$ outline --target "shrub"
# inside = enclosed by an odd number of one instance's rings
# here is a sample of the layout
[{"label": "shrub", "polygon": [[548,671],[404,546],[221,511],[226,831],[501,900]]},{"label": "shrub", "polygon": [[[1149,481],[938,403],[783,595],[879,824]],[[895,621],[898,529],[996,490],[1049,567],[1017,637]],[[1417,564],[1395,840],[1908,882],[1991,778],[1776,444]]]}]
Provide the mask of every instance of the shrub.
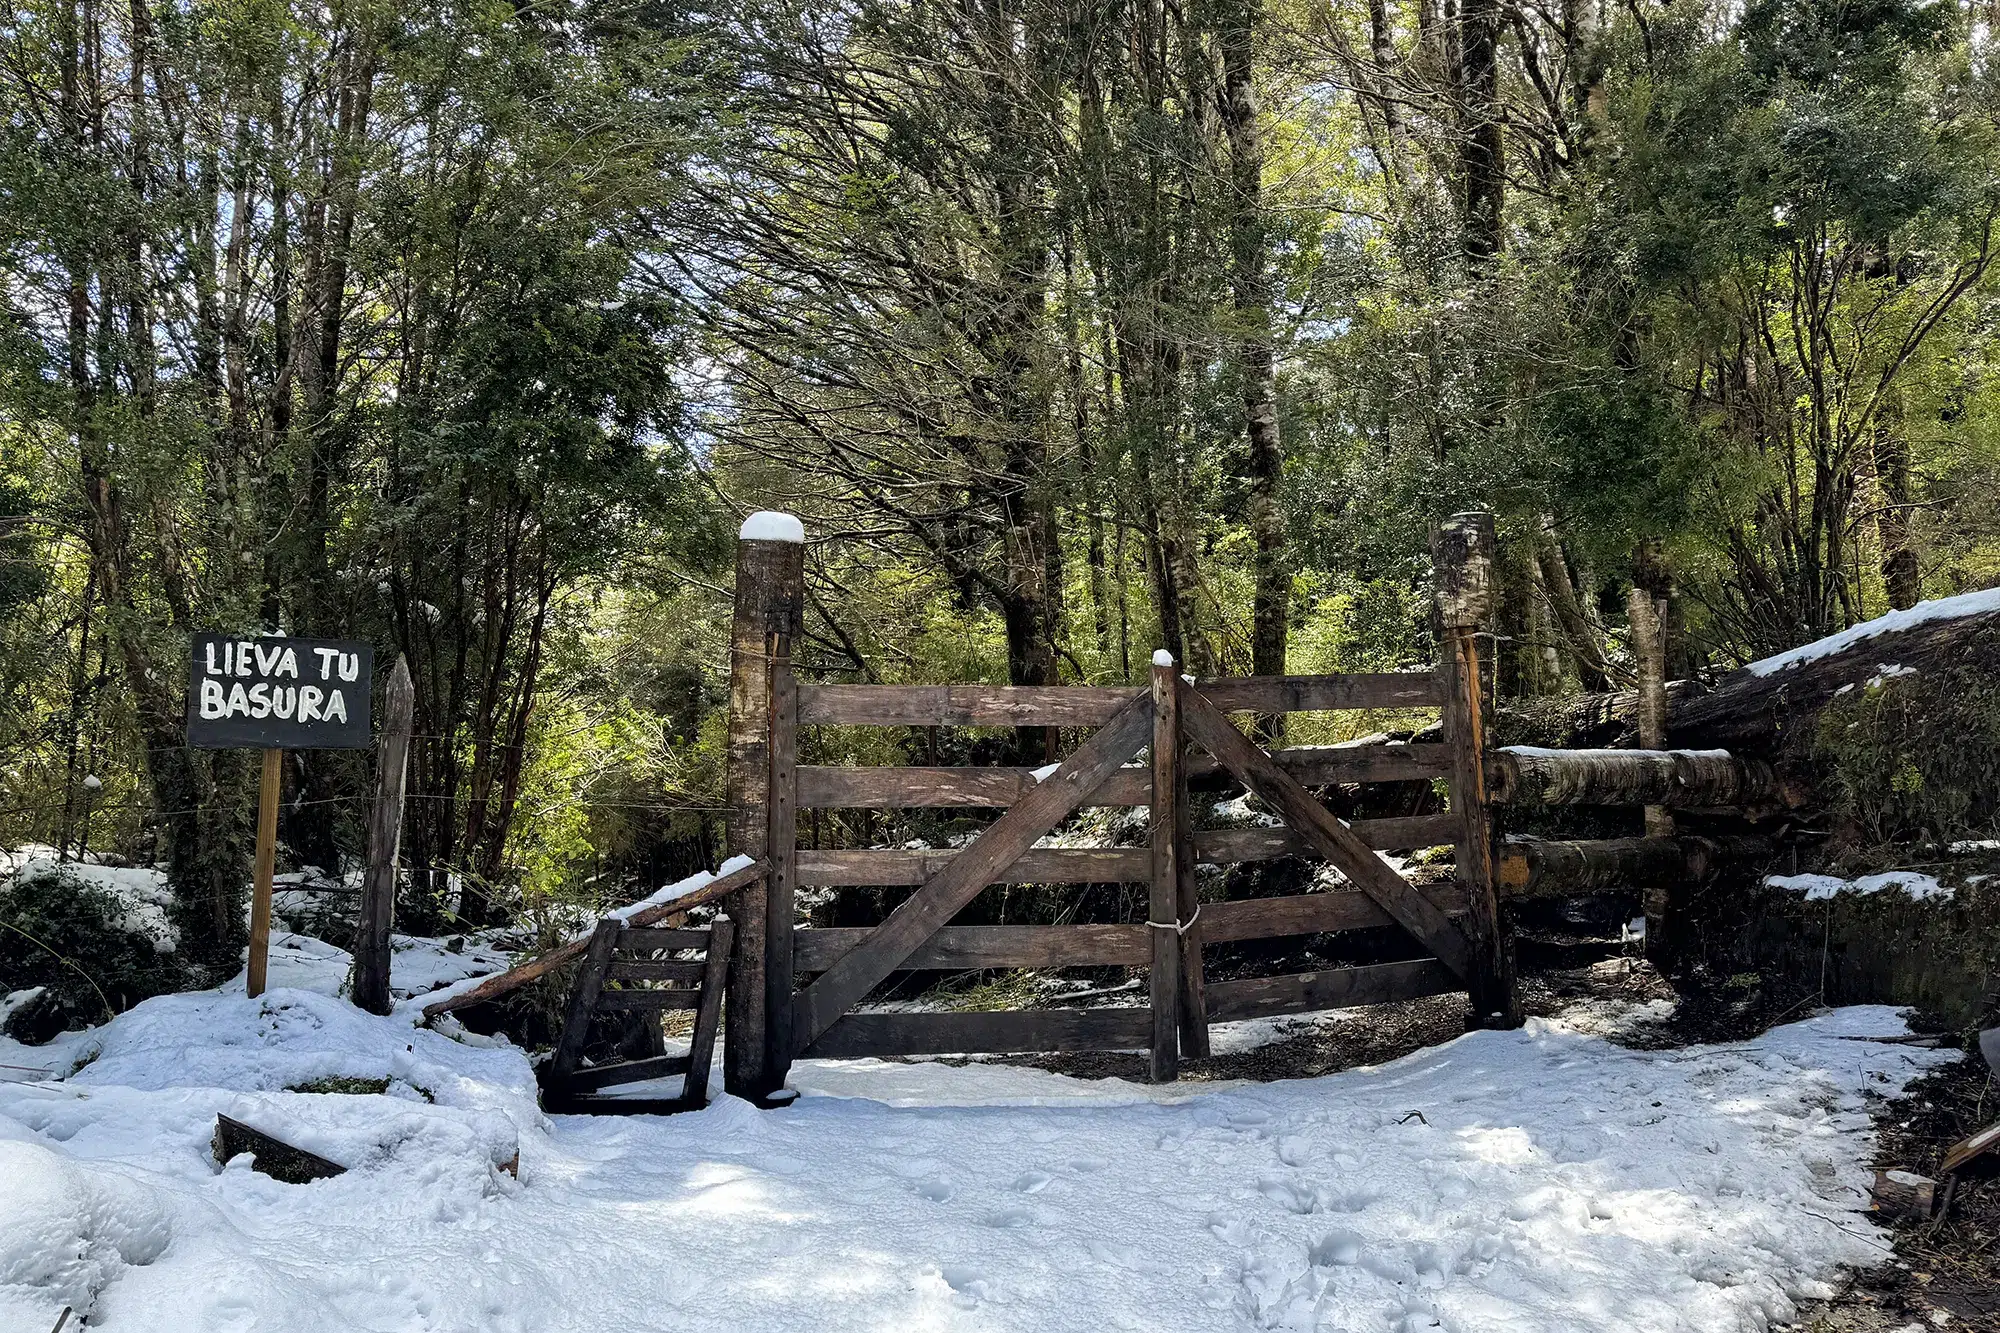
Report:
[{"label": "shrub", "polygon": [[185,986],[190,978],[160,911],[149,911],[91,879],[76,866],[34,860],[0,886],[0,992],[44,986],[46,993],[36,1005],[10,1016],[9,1034],[21,1040],[44,1040],[65,1028],[98,1022],[149,997]]}]

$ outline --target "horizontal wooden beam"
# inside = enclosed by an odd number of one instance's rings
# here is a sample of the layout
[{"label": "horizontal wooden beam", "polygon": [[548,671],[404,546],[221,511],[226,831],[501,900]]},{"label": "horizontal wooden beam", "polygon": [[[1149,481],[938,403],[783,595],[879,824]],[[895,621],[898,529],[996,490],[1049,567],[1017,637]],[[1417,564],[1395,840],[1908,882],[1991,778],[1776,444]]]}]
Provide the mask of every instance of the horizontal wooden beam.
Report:
[{"label": "horizontal wooden beam", "polygon": [[702,992],[694,989],[667,990],[663,989],[605,989],[599,995],[597,1008],[601,1010],[626,1011],[649,1011],[693,1009],[699,1005]]},{"label": "horizontal wooden beam", "polygon": [[[1449,747],[1434,743],[1388,744],[1286,747],[1269,752],[1280,767],[1307,786],[1424,780],[1447,773],[1450,766]],[[1216,760],[1203,754],[1195,754],[1186,764],[1191,783],[1197,787],[1241,786]]]},{"label": "horizontal wooden beam", "polygon": [[1367,895],[1351,888],[1286,896],[1203,904],[1201,920],[1204,944],[1345,931],[1395,925],[1394,919]]},{"label": "horizontal wooden beam", "polygon": [[[798,723],[820,725],[924,726],[1088,726],[1104,724],[1121,706],[1145,691],[1131,687],[953,685],[803,685],[798,685]],[[1227,678],[1199,682],[1195,687],[1223,711],[1282,712],[1437,707],[1440,697],[1434,676],[1427,672]]]},{"label": "horizontal wooden beam", "polygon": [[[798,854],[798,883],[821,887],[920,885],[958,853],[951,850],[854,849],[817,851],[801,849]],[[1000,871],[993,884],[1145,883],[1150,877],[1150,852],[1144,848],[1034,848]],[[1281,828],[1208,829],[1195,834],[1197,860],[1208,865],[1314,855],[1304,843]],[[1353,821],[1351,827],[1369,846],[1378,849],[1449,845],[1453,826],[1448,815]]]},{"label": "horizontal wooden beam", "polygon": [[1144,691],[1129,687],[947,685],[802,685],[797,686],[799,724],[945,726],[1084,726],[1101,724]]},{"label": "horizontal wooden beam", "polygon": [[705,961],[691,960],[658,961],[614,958],[607,970],[607,980],[641,982],[672,982],[686,984],[696,984],[703,980],[707,965]]},{"label": "horizontal wooden beam", "polygon": [[[1151,957],[1144,924],[1073,924],[1034,926],[954,926],[941,929],[902,964],[902,970],[971,970],[987,968],[1049,968],[1095,966],[1145,966]],[[873,928],[802,929],[795,932],[795,967],[800,971],[824,971],[868,937]]]},{"label": "horizontal wooden beam", "polygon": [[1144,1050],[1151,1044],[1152,1020],[1150,1008],[1104,1008],[1081,1010],[990,1011],[950,1013],[848,1013],[837,1020],[803,1053],[810,1058],[844,1058],[903,1055],[1121,1050]]},{"label": "horizontal wooden beam", "polygon": [[1424,672],[1225,678],[1200,681],[1193,688],[1223,712],[1252,711],[1261,713],[1376,709],[1435,708],[1443,699],[1434,673]]},{"label": "horizontal wooden beam", "polygon": [[1207,989],[1210,1022],[1219,1022],[1378,1004],[1462,990],[1464,985],[1441,963],[1432,958],[1416,961],[1374,965],[1224,982],[1210,982]]},{"label": "horizontal wooden beam", "polygon": [[1769,804],[1785,798],[1770,766],[1761,760],[1741,758],[1722,751],[1596,749],[1592,750],[1554,750],[1529,747],[1512,747],[1489,753],[1486,766],[1491,798],[1497,803],[1520,805],[1654,805],[1683,808]]},{"label": "horizontal wooden beam", "polygon": [[[1197,862],[1212,864],[1269,860],[1289,856],[1317,856],[1305,841],[1284,828],[1237,828],[1198,831],[1194,836]],[[1450,845],[1454,842],[1457,823],[1448,813],[1421,816],[1350,821],[1349,827],[1369,848],[1384,850]]]},{"label": "horizontal wooden beam", "polygon": [[691,1066],[688,1054],[679,1054],[645,1058],[602,1065],[579,1067],[566,1081],[563,1091],[570,1094],[580,1094],[628,1083],[653,1079],[685,1075]]},{"label": "horizontal wooden beam", "polygon": [[[798,853],[798,881],[801,885],[825,887],[920,885],[958,853],[950,850],[911,851],[883,849],[817,851],[802,849]],[[1150,875],[1150,852],[1144,848],[1034,848],[1003,869],[992,882],[1011,884],[1052,884],[1146,882]]]},{"label": "horizontal wooden beam", "polygon": [[[1037,784],[1036,770],[1022,767],[800,766],[796,771],[799,808],[910,808],[959,806],[997,808],[1009,806]],[[1444,774],[1449,766],[1449,750],[1440,744],[1409,745],[1294,747],[1273,751],[1273,759],[1307,786],[1421,780]],[[1151,774],[1146,767],[1134,765],[1115,771],[1083,803],[1088,806],[1140,806],[1151,802]],[[1200,788],[1239,786],[1212,758],[1197,755],[1188,762],[1190,781]]]},{"label": "horizontal wooden beam", "polygon": [[671,928],[628,928],[619,937],[617,947],[622,951],[675,951],[693,949],[707,950],[710,942],[710,931],[705,929]]},{"label": "horizontal wooden beam", "polygon": [[[797,768],[797,801],[800,809],[835,808],[1010,807],[1038,786],[1035,769],[1017,768],[886,766],[868,767],[801,766]],[[1150,803],[1150,771],[1135,765],[1112,772],[1081,804],[1088,806],[1136,806]]]}]

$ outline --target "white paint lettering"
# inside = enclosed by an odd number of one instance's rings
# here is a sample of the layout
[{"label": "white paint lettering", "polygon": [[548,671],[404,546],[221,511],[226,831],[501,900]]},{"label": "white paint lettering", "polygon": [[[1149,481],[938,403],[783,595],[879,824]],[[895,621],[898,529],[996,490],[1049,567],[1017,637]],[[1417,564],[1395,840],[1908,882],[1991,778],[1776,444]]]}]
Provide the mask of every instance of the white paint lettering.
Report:
[{"label": "white paint lettering", "polygon": [[348,720],[348,715],[341,690],[337,688],[331,691],[324,707],[322,718],[329,722],[338,721],[345,724]]},{"label": "white paint lettering", "polygon": [[282,657],[284,649],[282,644],[271,644],[267,655],[265,646],[261,644],[256,648],[257,670],[258,675],[268,676],[272,674],[274,669]]},{"label": "white paint lettering", "polygon": [[298,707],[298,721],[303,723],[319,720],[319,706],[324,694],[317,686],[307,685],[299,688]]},{"label": "white paint lettering", "polygon": [[352,654],[343,652],[339,656],[339,674],[342,681],[352,682],[357,679],[359,670],[360,656],[357,652]]},{"label": "white paint lettering", "polygon": [[260,719],[268,717],[271,711],[270,686],[261,680],[249,688],[250,716]]},{"label": "white paint lettering", "polygon": [[239,682],[231,685],[228,699],[227,716],[233,718],[239,715],[249,715],[250,707],[244,686]]},{"label": "white paint lettering", "polygon": [[320,659],[320,670],[319,679],[324,680],[330,679],[336,659],[340,656],[339,651],[335,649],[321,647],[314,649]]},{"label": "white paint lettering", "polygon": [[272,690],[272,714],[282,720],[290,720],[295,712],[298,690],[291,687],[279,687]]},{"label": "white paint lettering", "polygon": [[276,668],[272,675],[289,676],[296,679],[299,673],[296,655],[292,648],[286,646]]},{"label": "white paint lettering", "polygon": [[240,677],[247,677],[253,674],[255,658],[255,645],[248,641],[239,641],[236,645],[235,663],[236,667],[235,674]]},{"label": "white paint lettering", "polygon": [[216,643],[211,640],[204,643],[206,663],[206,674],[211,675],[219,674],[216,659]]},{"label": "white paint lettering", "polygon": [[218,719],[225,716],[227,709],[225,692],[220,682],[213,679],[202,679],[200,689],[200,716],[204,719]]}]

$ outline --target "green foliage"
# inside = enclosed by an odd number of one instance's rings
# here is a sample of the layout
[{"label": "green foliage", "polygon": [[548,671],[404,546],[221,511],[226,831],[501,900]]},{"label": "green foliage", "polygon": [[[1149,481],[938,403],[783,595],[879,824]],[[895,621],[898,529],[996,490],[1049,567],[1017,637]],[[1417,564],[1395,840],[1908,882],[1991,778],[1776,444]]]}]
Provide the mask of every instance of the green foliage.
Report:
[{"label": "green foliage", "polygon": [[149,997],[180,988],[189,981],[188,967],[174,952],[161,952],[158,938],[138,928],[126,905],[111,893],[76,875],[71,867],[32,866],[0,883],[0,992],[45,986],[54,1011],[54,1024],[42,1034],[101,1021]]}]

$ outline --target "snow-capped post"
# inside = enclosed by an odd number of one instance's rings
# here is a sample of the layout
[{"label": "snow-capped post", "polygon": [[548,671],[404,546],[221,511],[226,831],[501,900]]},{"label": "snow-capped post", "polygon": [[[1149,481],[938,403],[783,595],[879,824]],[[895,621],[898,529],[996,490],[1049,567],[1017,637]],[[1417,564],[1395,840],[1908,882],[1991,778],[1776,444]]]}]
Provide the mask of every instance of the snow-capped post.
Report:
[{"label": "snow-capped post", "polygon": [[245,638],[215,632],[191,635],[186,720],[187,743],[193,748],[257,748],[263,751],[246,984],[248,997],[260,997],[266,986],[278,806],[282,782],[282,752],[288,749],[369,747],[373,650],[368,643],[269,636]]},{"label": "snow-capped post", "polygon": [[408,753],[413,725],[414,687],[405,656],[398,654],[385,691],[377,753],[376,790],[369,818],[367,851],[355,952],[354,1003],[367,1011],[387,1015],[390,1011],[391,936]]},{"label": "snow-capped post", "polygon": [[1473,968],[1468,980],[1474,1023],[1482,1027],[1513,1027],[1522,1020],[1515,988],[1513,949],[1499,908],[1496,833],[1486,787],[1483,700],[1477,636],[1492,607],[1493,562],[1497,544],[1494,516],[1488,512],[1457,513],[1434,530],[1432,544],[1440,634],[1439,653],[1444,738],[1451,751],[1450,795],[1458,826],[1456,849],[1457,876],[1469,900],[1467,924],[1473,937]]},{"label": "snow-capped post", "polygon": [[1176,797],[1180,789],[1181,745],[1178,706],[1179,676],[1173,656],[1163,648],[1153,655],[1151,685],[1153,709],[1150,822],[1151,873],[1148,920],[1151,950],[1149,986],[1152,1018],[1151,1080],[1165,1083],[1177,1079],[1179,1054],[1180,948],[1178,837],[1180,822]]},{"label": "snow-capped post", "polygon": [[725,1090],[758,1101],[782,1089],[791,1056],[790,1023],[795,875],[795,695],[790,664],[791,644],[802,625],[804,532],[802,522],[790,514],[762,512],[749,515],[740,529],[731,638],[730,687],[725,783],[727,851],[771,862],[761,883],[752,883],[731,901],[729,912],[735,923],[734,963],[729,977],[724,1045]]}]

